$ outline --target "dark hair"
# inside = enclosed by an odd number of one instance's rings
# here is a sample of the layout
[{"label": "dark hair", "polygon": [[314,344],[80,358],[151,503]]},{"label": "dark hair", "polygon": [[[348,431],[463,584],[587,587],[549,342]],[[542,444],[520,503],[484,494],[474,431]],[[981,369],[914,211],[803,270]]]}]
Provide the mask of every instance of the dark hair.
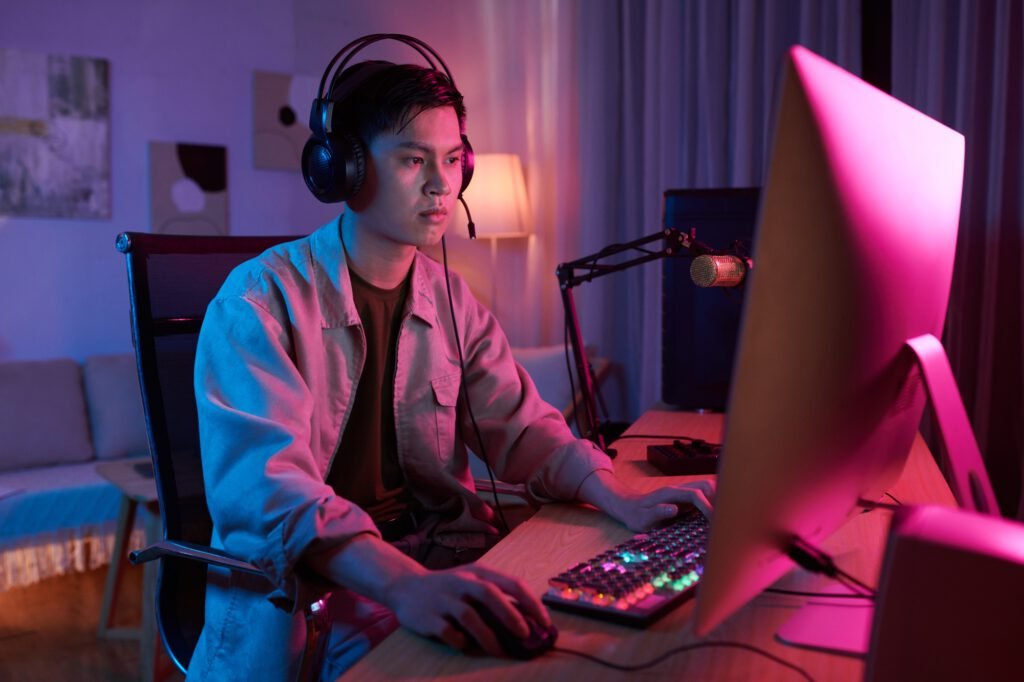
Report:
[{"label": "dark hair", "polygon": [[466,112],[462,95],[444,73],[427,67],[411,64],[396,64],[384,61],[365,61],[350,66],[335,78],[331,85],[329,98],[338,103],[334,111],[333,128],[354,131],[367,146],[382,132],[399,132],[417,115],[425,110],[449,106],[454,107],[461,130],[464,126]]}]

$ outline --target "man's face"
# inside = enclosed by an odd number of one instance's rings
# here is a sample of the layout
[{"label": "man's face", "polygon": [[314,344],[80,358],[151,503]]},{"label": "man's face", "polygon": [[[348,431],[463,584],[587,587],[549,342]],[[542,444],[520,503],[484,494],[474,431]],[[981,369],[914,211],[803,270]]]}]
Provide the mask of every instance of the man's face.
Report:
[{"label": "man's face", "polygon": [[399,244],[417,246],[431,246],[439,242],[452,216],[462,177],[461,164],[463,149],[457,116],[452,106],[423,110],[400,132],[380,133],[369,146],[366,183],[360,193],[349,202],[349,208],[358,214],[360,229],[369,231],[379,238]]}]

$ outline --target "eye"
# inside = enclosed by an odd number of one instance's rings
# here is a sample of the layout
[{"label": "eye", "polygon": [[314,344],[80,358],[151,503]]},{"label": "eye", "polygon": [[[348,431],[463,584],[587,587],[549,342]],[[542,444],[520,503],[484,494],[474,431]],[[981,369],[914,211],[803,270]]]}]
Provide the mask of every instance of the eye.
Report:
[{"label": "eye", "polygon": [[411,166],[415,166],[422,165],[425,161],[423,157],[415,156],[405,157],[404,161],[407,165]]},{"label": "eye", "polygon": [[449,165],[456,165],[461,163],[461,155],[455,155],[447,158],[446,161]]}]

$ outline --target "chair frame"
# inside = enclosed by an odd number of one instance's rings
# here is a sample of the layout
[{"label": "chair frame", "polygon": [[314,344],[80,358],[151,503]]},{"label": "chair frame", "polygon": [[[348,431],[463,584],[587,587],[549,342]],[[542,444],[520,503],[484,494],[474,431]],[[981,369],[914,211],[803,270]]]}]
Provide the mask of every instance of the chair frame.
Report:
[{"label": "chair frame", "polygon": [[[213,565],[249,574],[264,575],[256,566],[208,546],[213,531],[208,509],[192,510],[193,515],[205,516],[205,523],[186,523],[178,512],[178,505],[166,503],[179,497],[171,457],[171,443],[157,361],[156,338],[183,334],[199,334],[203,315],[154,318],[148,269],[149,255],[258,253],[282,242],[292,240],[296,236],[253,236],[235,237],[172,235],[125,232],[117,237],[116,248],[126,256],[131,310],[131,326],[150,449],[157,489],[164,540],[130,554],[129,559],[134,565],[160,559],[156,600],[157,620],[162,641],[174,664],[183,672],[187,670],[197,639],[189,635],[197,629],[183,627],[177,590],[189,586],[204,597],[207,566]],[[306,607],[307,640],[299,675],[300,681],[317,677],[329,620],[325,597]],[[193,615],[201,621],[206,615],[201,612]]]}]

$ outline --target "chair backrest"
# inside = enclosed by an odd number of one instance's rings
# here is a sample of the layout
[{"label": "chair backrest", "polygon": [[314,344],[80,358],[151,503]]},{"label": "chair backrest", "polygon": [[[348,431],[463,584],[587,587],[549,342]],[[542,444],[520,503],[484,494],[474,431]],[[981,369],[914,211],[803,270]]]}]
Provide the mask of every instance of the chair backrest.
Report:
[{"label": "chair backrest", "polygon": [[[231,270],[240,263],[294,236],[224,237],[169,235],[127,232],[117,236],[117,249],[126,255],[133,339],[165,539],[208,545],[211,537],[212,523],[206,501],[200,455],[197,413],[193,384],[193,369],[200,327],[208,305]],[[157,590],[157,619],[167,651],[182,670],[186,669],[204,622],[206,563],[168,558],[161,562]]]}]

